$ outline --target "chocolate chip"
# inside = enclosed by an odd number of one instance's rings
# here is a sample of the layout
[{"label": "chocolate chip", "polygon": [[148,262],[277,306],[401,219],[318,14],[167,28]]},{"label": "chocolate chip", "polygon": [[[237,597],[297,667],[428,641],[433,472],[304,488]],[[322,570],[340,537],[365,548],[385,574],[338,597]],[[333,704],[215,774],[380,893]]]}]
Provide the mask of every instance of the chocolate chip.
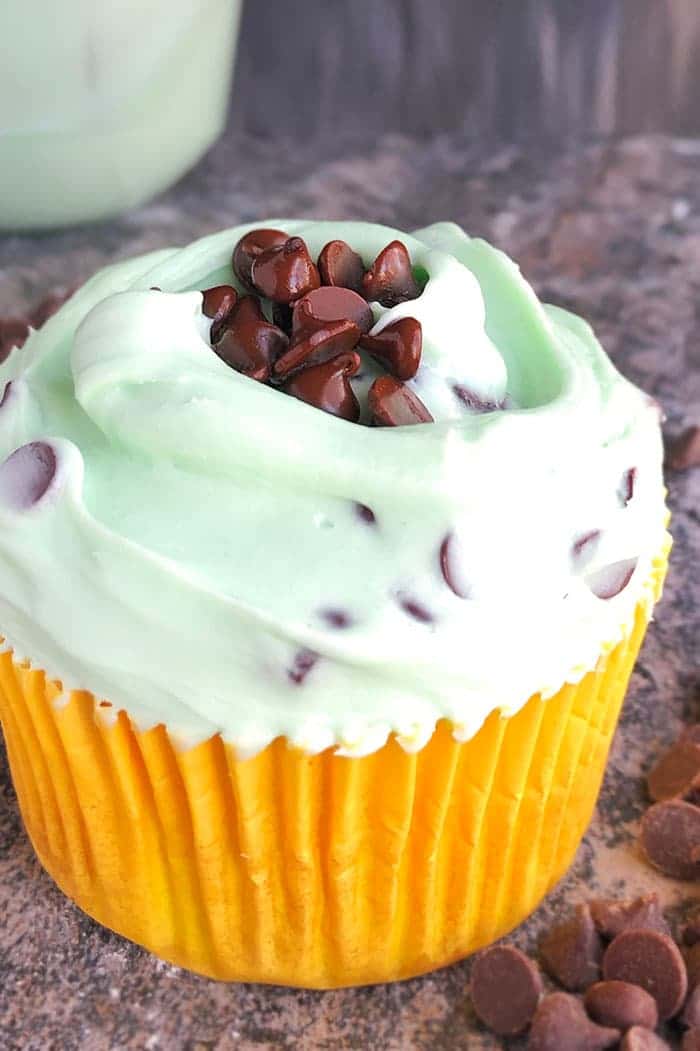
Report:
[{"label": "chocolate chip", "polygon": [[593,922],[588,905],[579,905],[571,919],[551,929],[540,943],[540,953],[545,970],[566,989],[572,991],[582,990],[599,978],[603,949],[602,942]]},{"label": "chocolate chip", "polygon": [[624,475],[618,493],[622,506],[627,506],[633,498],[638,470],[635,466],[627,470]]},{"label": "chocolate chip", "polygon": [[363,295],[370,301],[377,301],[387,307],[392,307],[405,301],[417,298],[421,291],[416,282],[412,272],[410,256],[404,244],[395,239],[381,251],[370,268],[364,275],[362,282]]},{"label": "chocolate chip", "polygon": [[225,320],[225,326],[218,341],[213,348],[217,355],[231,367],[250,378],[266,383],[270,376],[272,366],[277,357],[286,351],[288,344],[288,337],[279,329],[266,320],[258,299],[253,296],[243,296],[236,304]]},{"label": "chocolate chip", "polygon": [[501,1036],[515,1036],[525,1031],[533,1018],[542,993],[541,977],[535,964],[519,950],[510,946],[494,946],[476,957],[471,970],[470,993],[473,1006],[478,1018],[492,1031]]},{"label": "chocolate chip", "polygon": [[[318,318],[313,312],[310,296],[306,296],[296,307],[294,313],[291,342],[288,349],[277,361],[274,368],[275,374],[279,376],[287,376],[301,368],[322,364],[341,354],[346,354],[354,349],[360,337],[360,328],[350,319],[327,320]],[[328,289],[335,294],[336,289]]]},{"label": "chocolate chip", "polygon": [[700,425],[694,425],[689,427],[676,437],[666,439],[665,448],[665,464],[670,470],[681,471],[700,466]]},{"label": "chocolate chip", "polygon": [[204,315],[212,320],[212,324],[210,328],[210,342],[216,343],[222,334],[226,320],[236,303],[238,297],[235,288],[230,285],[218,285],[203,291],[203,302],[202,307]]},{"label": "chocolate chip", "polygon": [[10,352],[13,348],[23,346],[30,333],[30,326],[24,319],[8,317],[9,318],[0,318],[0,362],[5,360],[9,356]]},{"label": "chocolate chip", "polygon": [[308,328],[311,323],[314,327],[320,322],[347,320],[353,322],[359,329],[361,333],[368,333],[374,323],[373,315],[371,309],[365,300],[355,292],[346,288],[322,287],[313,290],[295,303],[293,310],[293,335]]},{"label": "chocolate chip", "polygon": [[291,237],[282,244],[268,248],[253,259],[251,270],[251,281],[259,293],[274,301],[287,304],[292,303],[320,285],[320,278],[317,269],[310,256],[305,242],[299,237]]},{"label": "chocolate chip", "polygon": [[418,601],[412,597],[399,593],[397,599],[400,607],[410,616],[422,623],[432,623],[434,619],[433,615]]},{"label": "chocolate chip", "polygon": [[604,600],[608,600],[618,595],[629,584],[637,564],[637,559],[626,559],[611,564],[589,574],[585,578],[586,584],[597,598]]},{"label": "chocolate chip", "polygon": [[594,529],[582,534],[574,543],[572,547],[572,555],[574,562],[578,565],[585,565],[590,559],[594,553],[602,532],[598,529]]},{"label": "chocolate chip", "polygon": [[272,317],[273,323],[288,335],[291,335],[292,329],[293,305],[280,303],[272,303]]},{"label": "chocolate chip", "polygon": [[419,321],[410,317],[404,317],[388,325],[376,335],[364,335],[359,344],[393,376],[402,381],[407,381],[415,376],[420,364],[422,349],[422,327]]},{"label": "chocolate chip", "polygon": [[319,654],[312,650],[307,648],[301,648],[295,655],[292,667],[287,670],[288,678],[296,685],[302,685],[310,672],[317,663],[319,659]]},{"label": "chocolate chip", "polygon": [[700,1051],[700,1028],[691,1028],[684,1034],[681,1045],[681,1051]]},{"label": "chocolate chip", "polygon": [[691,790],[700,773],[700,745],[688,740],[681,739],[668,751],[663,754],[647,776],[647,787],[650,798],[656,802],[683,796]]},{"label": "chocolate chip", "polygon": [[55,452],[51,445],[41,441],[36,441],[21,446],[8,456],[0,466],[0,504],[15,510],[26,510],[41,500],[48,490],[55,476],[57,468],[57,460]]},{"label": "chocolate chip", "polygon": [[621,1051],[670,1051],[669,1045],[663,1040],[650,1030],[639,1026],[635,1026],[627,1032],[621,1044]]},{"label": "chocolate chip", "polygon": [[328,413],[356,423],[360,416],[360,407],[349,381],[349,377],[354,376],[360,367],[361,357],[355,352],[341,354],[324,363],[306,368],[294,375],[283,384],[284,392]]},{"label": "chocolate chip", "polygon": [[320,617],[330,626],[337,629],[344,629],[352,626],[352,619],[348,613],[342,609],[332,608],[328,608],[320,611]]},{"label": "chocolate chip", "polygon": [[359,293],[362,291],[362,284],[364,273],[364,265],[361,257],[344,240],[333,240],[325,245],[318,258],[318,267],[323,285],[347,288]]},{"label": "chocolate chip", "polygon": [[597,929],[603,938],[610,941],[625,930],[646,929],[657,931],[670,937],[671,932],[663,915],[657,893],[651,893],[639,898],[625,901],[607,900],[599,900],[590,902],[589,906],[592,917]]},{"label": "chocolate chip", "polygon": [[652,805],[643,816],[641,828],[641,843],[648,860],[666,875],[682,880],[700,880],[700,808],[681,800],[668,800]]},{"label": "chocolate chip", "polygon": [[696,1027],[700,1030],[700,985],[696,985],[692,990],[686,1001],[681,1017],[683,1024],[689,1027]]},{"label": "chocolate chip", "polygon": [[364,504],[358,502],[354,504],[358,517],[364,522],[370,525],[376,525],[376,516],[374,512],[371,508]]},{"label": "chocolate chip", "polygon": [[373,424],[380,426],[395,426],[419,424],[433,422],[433,417],[412,390],[399,381],[389,376],[381,376],[374,381],[368,392],[368,401]]},{"label": "chocolate chip", "polygon": [[528,1051],[599,1051],[611,1047],[619,1041],[620,1034],[617,1029],[599,1026],[589,1019],[579,999],[569,993],[555,992],[541,1000],[533,1021],[527,1045]]},{"label": "chocolate chip", "polygon": [[504,401],[485,400],[473,391],[461,384],[453,384],[452,390],[461,403],[469,410],[476,413],[483,413],[501,410],[504,408]]},{"label": "chocolate chip", "polygon": [[466,599],[470,597],[469,589],[465,584],[460,581],[454,565],[455,559],[455,546],[456,542],[453,533],[448,533],[444,538],[440,546],[439,555],[440,566],[443,577],[448,586],[458,598]]},{"label": "chocolate chip", "polygon": [[246,288],[253,290],[251,271],[253,261],[263,252],[271,248],[282,245],[288,240],[288,235],[280,230],[265,228],[253,230],[243,236],[236,245],[232,257],[232,265],[235,273]]},{"label": "chocolate chip", "polygon": [[687,976],[685,964],[678,948],[670,937],[653,930],[627,930],[618,935],[607,948],[603,960],[603,975],[606,980],[618,980],[641,986],[655,998],[660,1020],[667,1020],[677,1013],[683,1005],[687,990]]},{"label": "chocolate chip", "polygon": [[650,1029],[654,1029],[658,1023],[658,1012],[655,1000],[647,991],[636,985],[622,981],[613,980],[598,982],[588,988],[584,998],[584,1005],[590,1017],[598,1023],[625,1031],[636,1025]]},{"label": "chocolate chip", "polygon": [[700,909],[692,912],[687,918],[682,930],[682,939],[685,945],[690,947],[700,942]]}]

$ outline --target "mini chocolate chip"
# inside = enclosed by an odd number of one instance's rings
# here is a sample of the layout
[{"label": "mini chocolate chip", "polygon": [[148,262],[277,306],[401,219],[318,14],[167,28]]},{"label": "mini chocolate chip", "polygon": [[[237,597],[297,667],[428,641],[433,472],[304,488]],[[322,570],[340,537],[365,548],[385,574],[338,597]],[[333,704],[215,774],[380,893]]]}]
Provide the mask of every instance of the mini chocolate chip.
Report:
[{"label": "mini chocolate chip", "polygon": [[371,508],[364,504],[356,502],[355,507],[358,517],[364,522],[370,525],[376,525],[376,516],[374,512]]},{"label": "mini chocolate chip", "polygon": [[700,745],[688,740],[680,739],[672,748],[662,755],[647,776],[647,787],[650,798],[656,802],[683,796],[691,790],[700,773]]},{"label": "mini chocolate chip", "polygon": [[462,384],[453,384],[452,390],[461,403],[469,410],[476,413],[483,413],[496,411],[504,409],[505,405],[503,401],[495,401],[481,398],[477,393],[471,390]]},{"label": "mini chocolate chip", "polygon": [[368,392],[368,400],[372,421],[376,426],[395,426],[419,424],[433,422],[433,417],[415,393],[401,382],[389,376],[381,376],[374,381]]},{"label": "mini chocolate chip", "polygon": [[246,289],[253,290],[251,271],[253,262],[262,252],[274,247],[282,245],[288,240],[288,235],[282,231],[268,228],[260,228],[251,231],[243,236],[238,242],[233,252],[232,259],[233,270]]},{"label": "mini chocolate chip", "polygon": [[582,990],[599,978],[603,949],[602,942],[593,922],[588,905],[579,905],[572,918],[550,930],[540,944],[540,953],[545,970],[565,988],[570,991]]},{"label": "mini chocolate chip", "polygon": [[9,356],[10,352],[13,348],[23,346],[30,333],[30,327],[27,321],[22,318],[0,318],[0,362],[5,360]]},{"label": "mini chocolate chip", "polygon": [[603,958],[603,975],[606,980],[618,980],[641,986],[652,995],[656,1002],[660,1020],[664,1021],[674,1016],[682,1007],[687,991],[687,976],[685,964],[678,948],[670,937],[653,930],[626,930],[617,936],[608,947]]},{"label": "mini chocolate chip", "polygon": [[668,800],[652,805],[643,816],[641,827],[641,843],[648,860],[665,875],[682,880],[700,880],[700,808],[681,800]]},{"label": "mini chocolate chip", "polygon": [[344,240],[333,240],[325,245],[318,258],[318,267],[323,285],[341,287],[361,293],[364,273],[364,265],[361,257]]},{"label": "mini chocolate chip", "polygon": [[219,357],[235,370],[253,379],[264,382],[269,379],[272,366],[277,357],[286,351],[288,344],[288,337],[279,329],[266,320],[259,301],[256,297],[247,295],[240,298],[225,320],[225,324],[218,341],[213,348]]},{"label": "mini chocolate chip", "polygon": [[602,600],[609,600],[621,593],[630,582],[637,564],[637,558],[615,562],[589,574],[585,578],[585,582],[595,596]]},{"label": "mini chocolate chip", "polygon": [[700,465],[700,425],[694,425],[689,427],[676,437],[667,439],[665,445],[665,464],[670,470],[683,471]]},{"label": "mini chocolate chip", "polygon": [[633,1026],[625,1035],[621,1044],[621,1051],[670,1051],[669,1045],[662,1039],[649,1029],[639,1026]]},{"label": "mini chocolate chip", "polygon": [[624,475],[618,493],[622,506],[627,506],[633,498],[636,482],[638,472],[636,467],[632,467],[627,470]]},{"label": "mini chocolate chip", "polygon": [[572,557],[577,565],[585,565],[593,555],[601,535],[600,529],[593,529],[581,535],[574,543],[572,547]]},{"label": "mini chocolate chip", "polygon": [[395,239],[381,251],[370,268],[364,275],[362,282],[362,288],[365,298],[370,301],[377,301],[387,307],[392,307],[405,301],[417,298],[421,291],[416,282],[412,272],[410,256],[404,244]]},{"label": "mini chocolate chip", "polygon": [[293,664],[287,673],[290,680],[296,685],[302,685],[310,672],[317,663],[319,659],[319,654],[312,650],[307,648],[301,648],[295,655]]},{"label": "mini chocolate chip", "polygon": [[267,249],[253,259],[251,271],[251,280],[257,291],[274,301],[287,304],[292,303],[320,285],[319,275],[303,239],[299,237],[291,237],[282,244]]},{"label": "mini chocolate chip", "polygon": [[234,287],[229,285],[221,285],[212,287],[203,291],[203,302],[202,307],[204,315],[212,320],[210,331],[210,343],[216,343],[220,339],[228,317],[236,304],[238,296]]},{"label": "mini chocolate chip", "polygon": [[681,1017],[683,1024],[689,1027],[696,1027],[700,1030],[700,985],[696,985],[692,990],[686,1001]]},{"label": "mini chocolate chip", "polygon": [[354,291],[346,288],[323,286],[310,292],[295,303],[293,310],[293,335],[306,330],[311,326],[315,327],[321,322],[348,320],[352,322],[359,328],[361,333],[368,333],[374,323],[372,311],[366,301]]},{"label": "mini chocolate chip", "polygon": [[682,930],[682,939],[685,945],[690,947],[700,942],[700,909],[696,909],[688,916]]},{"label": "mini chocolate chip", "polygon": [[360,416],[360,406],[348,379],[355,374],[360,366],[360,356],[355,352],[341,354],[327,362],[306,368],[289,378],[283,385],[284,392],[330,414],[356,423]]},{"label": "mini chocolate chip", "polygon": [[350,627],[353,622],[349,614],[344,610],[336,608],[328,608],[320,611],[321,618],[330,626],[337,629],[344,629]]},{"label": "mini chocolate chip", "polygon": [[360,329],[350,319],[330,320],[320,320],[313,315],[306,296],[298,311],[295,310],[291,341],[288,350],[275,362],[274,371],[277,376],[287,376],[301,368],[322,364],[339,355],[353,351],[360,337]]},{"label": "mini chocolate chip", "polygon": [[700,1051],[700,1028],[692,1028],[685,1033],[682,1040],[680,1051]]},{"label": "mini chocolate chip", "polygon": [[21,446],[8,456],[0,466],[0,503],[15,510],[26,510],[41,500],[51,486],[57,470],[57,458],[52,446],[42,441],[36,441]]},{"label": "mini chocolate chip", "polygon": [[363,335],[359,344],[392,375],[403,382],[415,377],[420,365],[422,349],[422,325],[413,317],[403,317],[388,325],[376,335]]},{"label": "mini chocolate chip", "polygon": [[589,987],[585,994],[584,1005],[590,1017],[598,1023],[625,1031],[636,1025],[654,1030],[658,1022],[658,1012],[655,1000],[647,991],[636,985],[622,981],[613,980],[598,982]]},{"label": "mini chocolate chip", "polygon": [[647,929],[657,931],[670,937],[670,929],[663,915],[657,893],[651,893],[639,898],[625,901],[607,900],[590,901],[589,906],[593,920],[601,936],[607,940],[611,940],[624,931],[635,929]]},{"label": "mini chocolate chip", "polygon": [[492,1031],[501,1036],[515,1036],[525,1031],[533,1018],[542,993],[542,981],[535,963],[513,946],[494,946],[476,957],[471,970],[470,993],[474,1010],[480,1020]]},{"label": "mini chocolate chip", "polygon": [[440,566],[443,577],[446,583],[456,596],[463,599],[470,598],[470,593],[468,587],[458,579],[458,574],[455,570],[454,566],[455,556],[455,539],[454,534],[448,533],[444,538],[440,546],[439,555]]},{"label": "mini chocolate chip", "polygon": [[620,1038],[620,1032],[616,1029],[599,1026],[589,1019],[579,999],[568,993],[557,992],[547,996],[541,1000],[533,1021],[527,1045],[528,1051],[603,1051],[617,1043]]},{"label": "mini chocolate chip", "polygon": [[432,623],[434,619],[433,615],[419,602],[414,598],[399,594],[398,599],[400,607],[409,615],[420,622],[425,623]]}]

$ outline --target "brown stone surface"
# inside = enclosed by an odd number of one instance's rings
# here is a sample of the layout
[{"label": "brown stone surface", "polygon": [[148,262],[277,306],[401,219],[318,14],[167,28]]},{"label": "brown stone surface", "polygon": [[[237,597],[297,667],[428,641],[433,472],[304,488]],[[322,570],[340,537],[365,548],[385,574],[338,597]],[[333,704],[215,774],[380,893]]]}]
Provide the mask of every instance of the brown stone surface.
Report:
[{"label": "brown stone surface", "polygon": [[[52,288],[82,281],[100,265],[151,248],[186,241],[234,222],[287,214],[375,219],[408,228],[446,217],[514,254],[542,297],[586,315],[618,365],[661,402],[676,432],[700,417],[700,145],[652,138],[581,148],[561,155],[505,149],[485,157],[462,141],[444,138],[427,144],[389,136],[377,146],[348,153],[338,144],[325,159],[258,143],[224,142],[195,173],[153,204],[112,224],[37,238],[14,236],[0,239],[0,313],[20,314]],[[93,923],[66,901],[38,866],[23,832],[3,753],[0,757],[0,1046],[8,1051],[132,1051],[202,1051],[363,1048],[492,1051],[502,1044],[478,1025],[465,998],[469,962],[399,985],[324,993],[213,983],[170,967]],[[570,873],[511,941],[532,951],[543,931],[586,897],[635,896],[655,888],[672,911],[694,891],[650,870],[640,855],[635,833],[645,805],[644,774],[677,736],[683,721],[700,719],[700,676],[697,658],[700,629],[700,470],[668,476],[676,544],[666,593],[635,671],[594,820]]]}]

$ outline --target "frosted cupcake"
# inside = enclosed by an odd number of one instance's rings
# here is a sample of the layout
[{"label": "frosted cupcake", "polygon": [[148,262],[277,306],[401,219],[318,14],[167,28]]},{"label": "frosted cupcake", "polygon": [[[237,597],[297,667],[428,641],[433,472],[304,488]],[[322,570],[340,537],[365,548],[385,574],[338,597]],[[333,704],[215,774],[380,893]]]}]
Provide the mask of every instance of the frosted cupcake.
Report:
[{"label": "frosted cupcake", "polygon": [[661,584],[668,552],[658,409],[615,370],[584,321],[539,302],[512,261],[448,223],[407,234],[372,224],[278,221],[233,230],[111,267],[94,277],[0,366],[0,634],[0,713],[23,817],[40,860],[62,889],[94,918],[169,960],[216,978],[325,987],[391,980],[418,974],[470,953],[521,922],[568,867],[592,813],[626,684]]}]

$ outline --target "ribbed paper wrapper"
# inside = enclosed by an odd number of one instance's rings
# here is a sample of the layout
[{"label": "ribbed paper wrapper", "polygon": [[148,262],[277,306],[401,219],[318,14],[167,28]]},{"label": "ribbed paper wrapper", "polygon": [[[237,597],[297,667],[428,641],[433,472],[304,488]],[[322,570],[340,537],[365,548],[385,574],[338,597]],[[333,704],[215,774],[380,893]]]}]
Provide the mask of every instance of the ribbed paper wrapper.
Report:
[{"label": "ribbed paper wrapper", "polygon": [[139,733],[122,710],[112,725],[96,717],[96,698],[84,691],[62,696],[61,685],[4,652],[0,657],[0,713],[22,817],[40,860],[62,890],[92,917],[169,961],[219,979],[330,987],[403,979],[444,965],[489,943],[521,922],[567,869],[591,817],[625,690],[665,568],[666,557],[657,560],[650,600],[639,605],[631,631],[577,685],[567,685],[546,701],[537,695],[509,719],[494,711],[472,740],[457,742],[448,723],[440,723],[430,741],[417,753],[407,754],[394,739],[366,758],[346,758],[329,751],[310,757],[278,739],[254,758],[240,759],[218,735],[190,750],[177,749],[163,726]]}]

